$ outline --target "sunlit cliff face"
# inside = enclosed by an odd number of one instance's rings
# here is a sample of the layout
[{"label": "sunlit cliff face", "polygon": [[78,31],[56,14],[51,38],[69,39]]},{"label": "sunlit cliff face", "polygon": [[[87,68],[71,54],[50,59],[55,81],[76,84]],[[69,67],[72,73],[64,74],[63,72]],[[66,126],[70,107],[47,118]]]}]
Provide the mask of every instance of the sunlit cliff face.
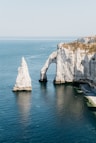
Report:
[{"label": "sunlit cliff face", "polygon": [[[41,74],[40,78],[42,81],[43,82],[46,76],[46,80],[47,78],[46,71],[47,71],[50,64],[55,60],[56,65],[56,76],[54,82],[56,84],[61,84],[67,82],[72,82],[82,80],[86,80],[86,79],[90,80],[94,82],[96,82],[96,47],[96,36],[92,37],[88,37],[77,39],[77,40],[70,43],[59,43],[57,46],[57,54],[55,54],[55,59],[53,54],[50,55],[48,59],[45,64],[41,70]],[[51,61],[49,64],[47,61]],[[47,67],[46,69],[46,64],[47,62]],[[53,58],[54,60],[52,60]],[[46,70],[44,70],[45,68]]]},{"label": "sunlit cliff face", "polygon": [[93,38],[87,37],[83,39],[77,39],[79,40],[69,43],[62,43],[58,44],[57,55],[56,75],[55,82],[57,84],[59,84],[67,82],[71,82],[78,81],[82,79],[83,80],[89,79],[90,80],[96,81],[95,76],[96,76],[96,72],[93,71],[96,71],[96,53],[95,55],[96,49],[96,37],[91,37]]}]

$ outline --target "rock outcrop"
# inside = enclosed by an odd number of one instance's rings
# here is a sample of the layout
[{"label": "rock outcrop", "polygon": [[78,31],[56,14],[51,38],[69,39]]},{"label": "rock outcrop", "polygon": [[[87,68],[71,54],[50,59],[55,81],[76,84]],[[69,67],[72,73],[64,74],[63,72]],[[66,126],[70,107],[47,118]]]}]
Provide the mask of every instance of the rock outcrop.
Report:
[{"label": "rock outcrop", "polygon": [[31,80],[28,69],[27,64],[23,56],[22,58],[21,65],[18,69],[18,74],[16,79],[16,83],[13,89],[13,91],[31,91],[32,89]]},{"label": "rock outcrop", "polygon": [[43,82],[47,82],[47,78],[46,73],[51,63],[56,63],[57,59],[56,60],[57,56],[57,51],[55,52],[53,52],[48,58],[46,62],[41,70],[40,75],[40,80],[38,81]]},{"label": "rock outcrop", "polygon": [[[59,84],[67,82],[72,82],[84,80],[88,80],[92,82],[96,83],[96,36],[92,37],[88,37],[77,39],[77,40],[70,43],[62,43],[58,44],[56,53],[58,53],[55,55],[56,71],[56,76],[54,82],[55,84]],[[41,70],[41,75],[40,79],[44,80],[46,73],[47,70]],[[54,58],[53,54],[51,54],[51,58],[49,55],[48,61],[53,61],[50,59],[54,59]],[[48,69],[49,65],[49,62],[47,62],[47,68],[46,67],[46,63],[42,69],[43,69]]]}]

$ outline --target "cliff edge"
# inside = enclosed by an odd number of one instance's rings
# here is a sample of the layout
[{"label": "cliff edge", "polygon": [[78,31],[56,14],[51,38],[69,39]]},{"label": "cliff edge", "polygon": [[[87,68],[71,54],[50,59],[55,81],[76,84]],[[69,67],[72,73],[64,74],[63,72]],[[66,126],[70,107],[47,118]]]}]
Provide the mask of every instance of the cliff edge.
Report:
[{"label": "cliff edge", "polygon": [[[46,81],[47,79],[46,72],[48,69],[49,65],[53,62],[57,63],[56,64],[56,76],[54,80],[54,83],[57,84],[61,84],[67,82],[78,82],[82,80],[85,81],[90,81],[94,83],[96,83],[96,36],[92,36],[94,37],[86,37],[78,39],[75,41],[68,43],[61,43],[57,45],[57,51],[53,54],[50,55],[47,61],[47,65],[47,67],[45,62],[45,64],[41,70],[40,75],[40,81],[44,81],[46,77]],[[49,61],[51,62],[48,63],[48,61]]]}]

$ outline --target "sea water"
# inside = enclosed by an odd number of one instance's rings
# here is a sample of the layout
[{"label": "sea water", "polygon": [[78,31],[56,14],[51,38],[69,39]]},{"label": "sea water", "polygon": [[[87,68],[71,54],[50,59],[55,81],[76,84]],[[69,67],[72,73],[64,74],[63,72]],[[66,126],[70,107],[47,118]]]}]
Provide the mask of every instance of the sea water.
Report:
[{"label": "sea water", "polygon": [[[88,108],[85,101],[83,93],[78,93],[76,87],[69,85],[58,85],[54,86],[53,81],[55,76],[56,70],[56,64],[51,64],[48,70],[47,75],[48,81],[46,84],[42,84],[37,81],[40,79],[40,71],[49,55],[53,52],[57,50],[57,44],[60,42],[68,42],[73,40],[73,38],[69,38],[55,39],[18,39],[0,40],[0,143],[96,143],[96,118],[92,112]],[[20,66],[22,56],[24,56],[27,62],[29,70],[30,75],[32,79],[32,92],[24,92],[12,93],[12,89],[15,83],[17,74],[18,67]]]}]

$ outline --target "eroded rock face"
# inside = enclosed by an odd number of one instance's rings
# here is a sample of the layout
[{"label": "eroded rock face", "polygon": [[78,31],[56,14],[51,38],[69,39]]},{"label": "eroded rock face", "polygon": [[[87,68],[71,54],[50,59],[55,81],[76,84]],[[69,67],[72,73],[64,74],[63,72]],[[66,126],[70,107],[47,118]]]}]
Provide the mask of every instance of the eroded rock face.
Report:
[{"label": "eroded rock face", "polygon": [[[67,82],[71,82],[83,80],[87,80],[86,79],[94,82],[95,84],[96,82],[96,48],[96,36],[92,37],[88,37],[82,38],[70,43],[62,43],[58,44],[57,49],[57,53],[55,59],[56,59],[55,64],[56,62],[56,76],[54,82],[57,84],[59,84]],[[47,67],[48,68],[46,68],[45,64],[44,67],[41,69],[47,69],[48,69],[49,63]],[[45,70],[43,70],[43,75],[46,73]],[[50,55],[48,59],[50,62]],[[43,79],[43,77],[45,76],[42,76],[42,81]]]},{"label": "eroded rock face", "polygon": [[31,91],[32,89],[31,80],[28,69],[27,64],[23,56],[22,58],[21,65],[18,69],[18,74],[16,79],[16,83],[13,89],[13,91]]},{"label": "eroded rock face", "polygon": [[40,80],[38,81],[43,82],[47,82],[47,78],[46,73],[51,63],[56,63],[57,59],[56,61],[57,55],[57,51],[54,52],[49,56],[42,69],[41,68],[40,76]]}]

